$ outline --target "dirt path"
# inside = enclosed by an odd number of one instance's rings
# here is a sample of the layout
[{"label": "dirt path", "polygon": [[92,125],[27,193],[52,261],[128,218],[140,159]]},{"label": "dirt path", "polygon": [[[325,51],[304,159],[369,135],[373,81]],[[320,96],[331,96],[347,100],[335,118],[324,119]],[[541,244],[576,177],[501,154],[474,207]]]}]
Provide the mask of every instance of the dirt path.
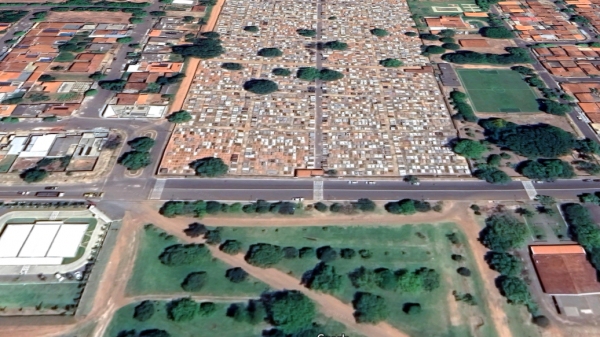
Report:
[{"label": "dirt path", "polygon": [[218,0],[216,4],[212,7],[211,15],[207,23],[201,29],[202,32],[213,31],[215,27],[223,7],[225,0]]},{"label": "dirt path", "polygon": [[458,213],[459,217],[451,220],[460,226],[468,240],[469,248],[473,253],[477,267],[481,275],[484,285],[487,298],[487,303],[491,317],[499,337],[513,337],[508,325],[508,319],[503,309],[503,304],[505,300],[501,295],[495,285],[494,280],[498,277],[498,273],[490,269],[484,259],[487,249],[478,240],[479,234],[481,228],[472,214],[468,211],[467,207],[463,207],[462,211]]}]

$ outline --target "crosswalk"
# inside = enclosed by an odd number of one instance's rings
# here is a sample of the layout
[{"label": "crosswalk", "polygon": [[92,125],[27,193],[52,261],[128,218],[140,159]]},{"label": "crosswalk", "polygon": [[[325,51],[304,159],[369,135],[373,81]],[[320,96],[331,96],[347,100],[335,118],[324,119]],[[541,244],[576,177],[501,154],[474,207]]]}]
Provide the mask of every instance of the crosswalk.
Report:
[{"label": "crosswalk", "polygon": [[160,199],[167,180],[168,179],[157,179],[153,189],[151,192],[149,199],[153,200],[157,200]]},{"label": "crosswalk", "polygon": [[537,196],[537,192],[532,182],[528,180],[526,181],[522,181],[523,186],[529,198],[532,200]]},{"label": "crosswalk", "polygon": [[313,200],[316,201],[322,201],[323,199],[323,180],[315,180],[313,183]]}]

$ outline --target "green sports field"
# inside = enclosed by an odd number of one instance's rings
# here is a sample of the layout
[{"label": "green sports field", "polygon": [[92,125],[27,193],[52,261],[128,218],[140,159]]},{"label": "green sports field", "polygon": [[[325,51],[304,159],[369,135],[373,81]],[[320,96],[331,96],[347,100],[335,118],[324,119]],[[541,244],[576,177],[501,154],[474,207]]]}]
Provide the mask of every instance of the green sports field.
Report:
[{"label": "green sports field", "polygon": [[538,112],[537,96],[533,90],[522,78],[520,74],[512,70],[480,69],[456,69],[462,83],[466,90],[474,109],[478,112],[483,113],[487,112],[489,113],[504,112],[508,113],[523,112]]}]

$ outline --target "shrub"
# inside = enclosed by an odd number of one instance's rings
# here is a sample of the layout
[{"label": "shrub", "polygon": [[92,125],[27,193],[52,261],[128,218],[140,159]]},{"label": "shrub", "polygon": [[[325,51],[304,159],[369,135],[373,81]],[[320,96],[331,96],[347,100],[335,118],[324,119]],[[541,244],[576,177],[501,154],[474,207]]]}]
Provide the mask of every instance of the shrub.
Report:
[{"label": "shrub", "polygon": [[292,72],[288,69],[284,68],[274,68],[272,71],[273,74],[277,76],[290,76]]},{"label": "shrub", "polygon": [[89,78],[94,80],[96,81],[104,79],[107,76],[101,72],[99,72],[97,71],[90,75],[89,74]]},{"label": "shrub", "polygon": [[356,253],[357,252],[353,249],[349,248],[342,248],[340,252],[340,256],[344,259],[352,259],[355,257]]},{"label": "shrub", "polygon": [[287,259],[293,259],[298,258],[299,254],[299,250],[294,247],[286,247],[282,249],[283,253],[283,257]]},{"label": "shrub", "polygon": [[494,167],[482,167],[484,168],[479,168],[472,174],[477,178],[485,181],[492,184],[507,184],[513,180],[505,172],[498,169]]},{"label": "shrub", "polygon": [[360,251],[359,249],[359,254],[363,259],[367,259],[371,258],[373,254],[372,253],[370,250],[365,249],[361,249]]},{"label": "shrub", "polygon": [[191,321],[198,313],[199,308],[198,304],[190,298],[182,298],[171,301],[167,304],[167,308],[168,318],[173,321],[178,322]]},{"label": "shrub", "polygon": [[243,68],[242,64],[238,63],[227,62],[221,64],[221,68],[232,71],[238,71],[243,69]]},{"label": "shrub", "polygon": [[388,315],[388,310],[384,299],[380,296],[364,292],[359,292],[355,294],[353,305],[355,311],[354,316],[357,323],[365,323],[376,324],[386,319]]},{"label": "shrub", "polygon": [[550,321],[546,316],[542,315],[537,315],[532,318],[532,322],[538,326],[545,328],[549,326],[550,325]]},{"label": "shrub", "polygon": [[175,266],[195,264],[203,261],[211,255],[205,245],[201,244],[178,244],[166,247],[159,257],[161,263],[170,266]]},{"label": "shrub", "polygon": [[403,65],[403,62],[397,59],[393,58],[388,58],[379,61],[379,64],[384,67],[399,67]]},{"label": "shrub", "polygon": [[259,267],[263,268],[267,268],[272,266],[280,262],[283,257],[283,252],[279,246],[263,243],[260,243],[251,245],[244,259],[250,264]]},{"label": "shrub", "polygon": [[366,267],[362,266],[347,274],[350,280],[352,285],[356,288],[371,288],[376,286],[379,281],[379,276],[374,270],[365,268]]},{"label": "shrub", "polygon": [[261,48],[257,53],[258,56],[265,57],[279,57],[283,55],[282,51],[280,49],[276,48]]},{"label": "shrub", "polygon": [[428,47],[427,45],[424,51],[425,53],[434,54],[441,54],[445,53],[446,49],[442,47],[434,45],[429,45]]},{"label": "shrub", "polygon": [[85,91],[84,96],[86,97],[90,97],[95,96],[98,92],[98,90],[96,89],[89,89]]},{"label": "shrub", "polygon": [[143,152],[147,152],[154,146],[155,142],[155,140],[149,137],[137,137],[127,143],[130,147],[137,151]]},{"label": "shrub", "polygon": [[28,183],[37,182],[44,180],[48,175],[48,171],[36,167],[25,170],[20,175],[20,176],[23,180],[24,181]]},{"label": "shrub", "polygon": [[139,337],[169,337],[171,336],[167,331],[158,329],[148,329],[140,332]]},{"label": "shrub", "polygon": [[57,79],[53,76],[46,74],[44,74],[40,76],[38,80],[44,82],[48,82],[56,80]]},{"label": "shrub", "polygon": [[462,276],[468,277],[471,276],[471,270],[465,267],[460,267],[457,269],[457,273]]},{"label": "shrub", "polygon": [[189,121],[193,118],[192,117],[190,113],[184,110],[180,110],[180,111],[175,112],[167,116],[167,120],[172,123],[184,123]]},{"label": "shrub", "polygon": [[206,232],[205,237],[206,243],[212,245],[216,245],[220,243],[221,243],[222,239],[221,238],[221,233],[219,229],[214,229],[216,230],[210,230]]},{"label": "shrub", "polygon": [[364,212],[371,212],[375,211],[376,207],[376,204],[371,200],[367,198],[362,198],[357,200],[357,202],[353,204],[354,207]]},{"label": "shrub", "polygon": [[117,37],[116,42],[119,43],[124,44],[133,41],[133,38],[129,36],[124,37],[118,38]]},{"label": "shrub", "polygon": [[465,259],[464,258],[462,255],[458,254],[452,254],[451,256],[452,260],[459,262],[461,262]]},{"label": "shrub", "polygon": [[205,272],[201,271],[199,272],[195,272],[189,273],[181,284],[182,289],[189,292],[193,292],[201,290],[205,285],[207,281],[209,275]]},{"label": "shrub", "polygon": [[315,256],[315,252],[314,248],[310,247],[304,247],[299,250],[299,257],[300,259],[307,258],[311,258]]},{"label": "shrub", "polygon": [[224,48],[221,45],[221,41],[218,39],[204,38],[202,39],[198,39],[191,45],[181,45],[172,47],[172,51],[174,54],[178,54],[184,57],[197,57],[202,59],[206,59],[213,58],[219,56],[225,52]]},{"label": "shrub", "polygon": [[420,38],[424,40],[435,41],[439,39],[439,36],[438,36],[434,34],[425,33],[420,35]]},{"label": "shrub", "polygon": [[319,75],[319,70],[313,67],[300,67],[297,71],[297,78],[308,81],[313,81],[317,79]]},{"label": "shrub", "polygon": [[455,39],[451,37],[443,37],[439,39],[440,42],[447,43],[455,43]]},{"label": "shrub", "polygon": [[321,202],[318,202],[314,204],[314,207],[317,211],[322,212],[326,212],[328,210],[328,206],[325,204]]},{"label": "shrub", "polygon": [[316,30],[312,29],[298,29],[296,32],[300,35],[306,37],[315,37],[316,35]]},{"label": "shrub", "polygon": [[235,255],[241,252],[242,250],[242,243],[236,240],[227,240],[220,246],[220,250],[226,253],[231,255]]},{"label": "shrub", "polygon": [[344,77],[344,75],[340,72],[330,69],[324,68],[319,71],[318,78],[323,81],[335,81],[340,79]]},{"label": "shrub", "polygon": [[259,31],[259,27],[255,26],[246,26],[242,29],[245,31],[246,31],[250,32],[255,33]]},{"label": "shrub", "polygon": [[246,271],[239,267],[235,267],[227,270],[225,275],[228,280],[233,283],[240,283],[244,281],[248,278],[248,274]]},{"label": "shrub", "polygon": [[406,34],[404,35],[411,37],[415,37],[419,35],[415,32],[410,31],[403,34]]},{"label": "shrub", "polygon": [[448,50],[457,50],[461,49],[461,46],[459,44],[453,43],[443,43],[441,47]]},{"label": "shrub", "polygon": [[184,229],[184,233],[189,237],[194,238],[196,238],[206,234],[208,230],[203,224],[197,223],[193,223],[188,226],[188,228]]},{"label": "shrub", "polygon": [[333,261],[338,258],[337,257],[337,252],[336,250],[329,246],[325,246],[321,247],[316,250],[317,258],[322,261],[325,262],[329,262]]},{"label": "shrub", "polygon": [[143,322],[149,320],[154,314],[155,310],[154,303],[151,301],[143,301],[134,308],[134,311],[133,318],[141,322]]},{"label": "shrub", "polygon": [[245,81],[243,88],[247,91],[251,92],[255,94],[263,95],[272,93],[278,90],[278,85],[274,82],[269,80],[263,79],[252,79],[246,82]]},{"label": "shrub", "polygon": [[421,313],[422,309],[420,304],[418,303],[405,303],[402,310],[408,315],[415,315]]},{"label": "shrub", "polygon": [[151,164],[151,158],[150,153],[146,152],[136,151],[130,151],[125,153],[118,159],[118,163],[124,166],[129,170],[136,170],[141,169]]},{"label": "shrub", "polygon": [[342,210],[343,206],[342,204],[338,203],[334,203],[330,205],[329,210],[334,213],[340,212]]},{"label": "shrub", "polygon": [[206,157],[195,161],[190,163],[190,167],[195,170],[197,174],[201,176],[212,177],[216,177],[224,175],[228,172],[229,168],[223,161],[221,158],[210,157]]},{"label": "shrub", "polygon": [[198,315],[202,317],[206,317],[212,315],[216,310],[216,306],[214,303],[210,302],[201,302],[199,306]]}]

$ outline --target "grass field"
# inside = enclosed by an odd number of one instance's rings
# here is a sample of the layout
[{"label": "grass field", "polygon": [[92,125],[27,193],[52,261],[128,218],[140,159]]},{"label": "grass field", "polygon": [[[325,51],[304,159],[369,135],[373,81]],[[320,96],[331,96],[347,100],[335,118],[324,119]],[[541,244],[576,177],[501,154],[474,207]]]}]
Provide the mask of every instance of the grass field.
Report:
[{"label": "grass field", "polygon": [[[452,245],[445,235],[456,231],[462,243],[466,241],[455,225],[451,223],[434,225],[406,225],[395,227],[378,227],[371,225],[347,227],[301,227],[269,228],[255,227],[250,228],[224,227],[221,233],[223,239],[235,239],[243,243],[245,248],[252,244],[261,242],[286,246],[319,248],[328,245],[337,248],[369,249],[372,253],[371,259],[363,259],[357,256],[349,260],[339,258],[331,263],[339,274],[345,275],[361,266],[372,268],[386,267],[394,270],[404,268],[411,270],[422,267],[435,268],[441,275],[441,287],[429,293],[405,294],[375,288],[368,291],[385,297],[390,314],[388,322],[410,335],[436,337],[467,336],[472,334],[468,322],[479,320],[482,324],[476,334],[481,337],[496,336],[496,332],[491,324],[487,307],[483,303],[485,295],[481,278],[477,272],[471,252],[460,246]],[[298,259],[285,259],[275,267],[298,278],[305,272],[313,268],[319,262],[316,257]],[[342,289],[335,295],[349,304],[357,290],[350,283],[347,277],[344,277]],[[456,301],[451,294],[453,290],[474,295],[480,305],[472,306]],[[424,310],[417,316],[406,315],[401,309],[406,302],[419,302]],[[457,274],[456,269],[462,265],[474,272],[471,277],[463,277]],[[457,263],[450,258],[451,253],[459,253],[465,257],[465,262]]]},{"label": "grass field", "polygon": [[62,308],[67,305],[72,305],[76,304],[75,299],[82,290],[79,286],[79,283],[50,283],[51,281],[47,283],[11,284],[4,283],[0,285],[0,307],[4,307],[7,309],[32,308],[38,306],[44,309],[49,309],[54,306]]},{"label": "grass field", "polygon": [[205,288],[194,294],[234,296],[259,295],[270,288],[259,281],[251,278],[244,282],[235,284],[225,278],[226,270],[230,268],[225,264],[215,260],[208,260],[203,264],[195,266],[167,266],[160,263],[158,257],[166,247],[179,243],[176,239],[166,236],[159,229],[151,228],[143,231],[141,241],[132,276],[127,286],[127,295],[161,294],[180,293],[184,292],[180,285],[187,275],[192,272],[205,271],[208,275],[208,281]]},{"label": "grass field", "polygon": [[[155,301],[156,313],[147,321],[143,322],[133,319],[134,308],[138,303],[131,304],[120,309],[116,312],[104,336],[107,337],[116,337],[121,331],[134,329],[138,333],[147,329],[160,329],[168,331],[172,337],[211,337],[215,336],[224,337],[236,337],[261,336],[262,331],[269,328],[267,324],[261,324],[254,326],[250,324],[237,322],[231,318],[226,316],[226,311],[231,303],[216,303],[218,310],[208,317],[197,317],[191,321],[187,322],[174,322],[168,319],[165,306],[168,303],[164,301]],[[333,336],[347,330],[342,324],[318,316],[316,321],[323,326],[323,333]],[[357,336],[355,333],[351,336]]]},{"label": "grass field", "polygon": [[521,112],[538,112],[537,96],[531,87],[524,81],[519,73],[511,70],[456,69],[460,79],[467,92],[475,110],[481,113],[489,112],[487,113],[504,112],[508,113]]}]

